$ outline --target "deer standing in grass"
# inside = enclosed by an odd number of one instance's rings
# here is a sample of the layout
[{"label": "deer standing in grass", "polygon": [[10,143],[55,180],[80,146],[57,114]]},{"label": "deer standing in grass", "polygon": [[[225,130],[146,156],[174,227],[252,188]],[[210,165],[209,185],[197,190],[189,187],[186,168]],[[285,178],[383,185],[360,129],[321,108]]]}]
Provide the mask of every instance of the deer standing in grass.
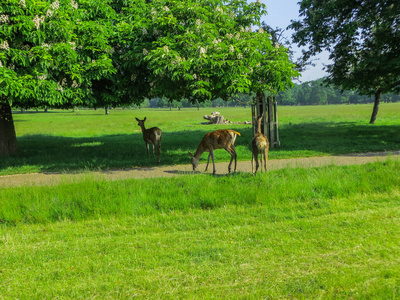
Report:
[{"label": "deer standing in grass", "polygon": [[204,136],[197,149],[194,155],[189,152],[191,158],[191,162],[193,166],[193,172],[197,168],[201,155],[205,152],[209,152],[209,154],[205,171],[207,171],[210,159],[211,156],[213,164],[213,174],[217,173],[216,172],[214,157],[214,149],[224,149],[231,155],[231,159],[228,168],[229,174],[231,171],[231,167],[233,159],[235,160],[234,172],[236,171],[237,163],[237,156],[234,145],[238,134],[240,137],[240,133],[233,130],[223,129],[222,130],[218,130],[208,133]]},{"label": "deer standing in grass", "polygon": [[[255,118],[255,125],[257,129],[257,131],[254,136],[251,143],[252,145],[252,172],[255,176],[259,167],[258,155],[261,154],[261,170],[262,172],[263,158],[264,160],[264,167],[265,173],[267,170],[267,161],[268,157],[269,143],[268,139],[261,131],[261,126],[262,116],[258,117],[260,118]],[[256,164],[255,173],[254,171],[253,164],[253,160],[255,160],[255,166]]]},{"label": "deer standing in grass", "polygon": [[138,122],[138,126],[140,126],[142,130],[143,136],[144,141],[145,141],[148,154],[149,156],[150,154],[149,145],[152,144],[153,146],[153,155],[155,159],[155,148],[157,148],[158,156],[158,162],[160,163],[161,144],[162,134],[162,130],[157,127],[153,127],[149,129],[146,129],[145,126],[146,117],[142,120],[135,118]]}]

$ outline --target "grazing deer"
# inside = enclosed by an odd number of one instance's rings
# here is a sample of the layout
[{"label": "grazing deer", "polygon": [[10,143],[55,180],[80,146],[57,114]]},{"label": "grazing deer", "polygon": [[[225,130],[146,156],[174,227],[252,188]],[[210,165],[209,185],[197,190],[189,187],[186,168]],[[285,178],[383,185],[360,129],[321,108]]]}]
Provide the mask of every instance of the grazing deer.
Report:
[{"label": "grazing deer", "polygon": [[144,141],[145,141],[148,154],[149,156],[150,154],[149,145],[152,144],[153,146],[153,153],[155,159],[155,153],[154,149],[157,148],[158,156],[158,162],[160,162],[161,144],[162,135],[162,131],[157,127],[153,127],[149,129],[146,129],[144,124],[146,120],[146,117],[142,120],[135,118],[138,122],[138,126],[140,126],[142,130],[143,136]]},{"label": "grazing deer", "polygon": [[[262,133],[261,132],[261,124],[262,116],[259,116],[261,117],[255,119],[255,125],[257,129],[257,131],[254,136],[252,140],[252,172],[255,176],[259,167],[258,155],[261,154],[261,170],[262,172],[263,158],[264,160],[264,170],[267,171],[267,163],[269,146],[269,142],[267,137]],[[256,168],[254,173],[253,169],[253,160],[255,160],[255,162]]]},{"label": "grazing deer", "polygon": [[235,131],[226,129],[221,129],[223,130],[218,130],[208,133],[204,136],[197,149],[194,155],[189,152],[191,158],[191,162],[193,166],[193,172],[197,168],[201,155],[205,152],[209,152],[208,161],[205,170],[207,172],[210,159],[211,156],[213,164],[213,175],[216,171],[214,157],[214,149],[224,149],[231,155],[231,159],[228,168],[229,174],[231,171],[231,167],[233,159],[235,160],[235,164],[234,171],[236,171],[237,163],[237,156],[234,145],[238,134],[240,137],[240,133]]}]

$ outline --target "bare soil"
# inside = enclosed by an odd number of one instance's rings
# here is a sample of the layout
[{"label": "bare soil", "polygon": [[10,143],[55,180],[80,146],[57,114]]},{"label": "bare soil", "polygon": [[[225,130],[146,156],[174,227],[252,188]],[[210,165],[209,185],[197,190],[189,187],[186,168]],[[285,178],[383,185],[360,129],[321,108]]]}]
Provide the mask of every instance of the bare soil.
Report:
[{"label": "bare soil", "polygon": [[[166,166],[143,168],[138,168],[111,170],[96,172],[72,173],[35,173],[0,176],[0,187],[43,185],[54,185],[62,183],[69,183],[78,182],[85,178],[94,178],[100,180],[115,180],[135,178],[137,179],[144,178],[169,177],[187,175],[193,174],[192,165],[177,165],[173,166]],[[389,156],[391,159],[400,160],[400,151],[393,152],[378,152],[318,157],[268,160],[268,170],[275,170],[283,168],[302,168],[317,167],[327,165],[356,165],[387,160]],[[251,161],[239,161],[237,167],[237,171],[242,172],[252,172]],[[224,175],[228,173],[228,161],[221,163],[216,163],[216,175]],[[204,171],[206,164],[200,164],[196,172]],[[208,173],[212,174],[212,164],[208,169]]]}]

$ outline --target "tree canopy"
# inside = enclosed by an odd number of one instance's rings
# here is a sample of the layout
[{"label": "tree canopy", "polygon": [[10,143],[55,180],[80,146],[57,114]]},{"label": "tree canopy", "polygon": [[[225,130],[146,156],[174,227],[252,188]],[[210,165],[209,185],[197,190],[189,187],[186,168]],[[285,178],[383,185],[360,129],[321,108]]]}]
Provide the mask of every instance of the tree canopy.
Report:
[{"label": "tree canopy", "polygon": [[[184,98],[194,103],[220,97],[226,100],[233,95],[255,91],[277,92],[292,85],[291,79],[298,75],[288,57],[287,49],[271,40],[270,35],[262,29],[254,31],[254,27],[260,26],[261,16],[266,13],[265,6],[261,1],[250,3],[244,0],[169,0],[136,0],[79,0],[68,0],[42,1],[36,0],[5,0],[0,5],[0,130],[5,130],[4,120],[12,121],[10,117],[4,118],[2,114],[10,115],[9,105],[23,108],[48,106],[65,108],[80,105],[88,107],[116,106],[134,103],[138,104],[150,97],[162,97],[179,101]],[[4,147],[8,142],[0,140]],[[0,146],[0,154],[5,152]],[[1,136],[10,136],[6,132]]]},{"label": "tree canopy", "polygon": [[302,46],[308,47],[304,54],[306,59],[325,50],[330,51],[330,59],[334,62],[326,67],[329,74],[326,81],[334,84],[344,90],[358,90],[361,95],[375,95],[375,104],[370,123],[375,122],[378,111],[380,95],[391,92],[400,93],[400,59],[398,54],[400,50],[400,7],[396,0],[371,0],[365,1],[329,0],[304,0],[299,3],[301,20],[292,22],[291,27],[296,31],[293,36],[295,42]]}]

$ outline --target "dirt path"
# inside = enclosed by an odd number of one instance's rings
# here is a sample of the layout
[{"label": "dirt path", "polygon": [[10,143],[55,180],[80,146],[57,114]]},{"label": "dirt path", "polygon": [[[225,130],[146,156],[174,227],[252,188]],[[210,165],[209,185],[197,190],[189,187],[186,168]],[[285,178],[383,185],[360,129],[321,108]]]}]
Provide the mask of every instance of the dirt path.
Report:
[{"label": "dirt path", "polygon": [[[0,187],[42,185],[53,185],[61,183],[67,183],[78,182],[86,177],[109,180],[115,180],[133,178],[143,178],[166,177],[181,176],[185,174],[192,174],[192,165],[178,165],[176,166],[150,167],[148,168],[136,168],[121,170],[112,170],[96,172],[76,173],[37,173],[0,176]],[[298,167],[302,168],[323,166],[326,165],[353,165],[362,164],[379,161],[384,161],[389,157],[392,159],[400,160],[400,150],[393,152],[368,153],[333,156],[316,157],[289,159],[280,159],[268,161],[268,170],[274,170],[289,167]],[[251,172],[251,161],[238,161],[237,171],[244,172]],[[227,174],[228,161],[223,163],[216,163],[217,174]],[[205,164],[200,164],[198,170],[204,171]],[[212,172],[212,164],[209,168],[209,172]]]}]

